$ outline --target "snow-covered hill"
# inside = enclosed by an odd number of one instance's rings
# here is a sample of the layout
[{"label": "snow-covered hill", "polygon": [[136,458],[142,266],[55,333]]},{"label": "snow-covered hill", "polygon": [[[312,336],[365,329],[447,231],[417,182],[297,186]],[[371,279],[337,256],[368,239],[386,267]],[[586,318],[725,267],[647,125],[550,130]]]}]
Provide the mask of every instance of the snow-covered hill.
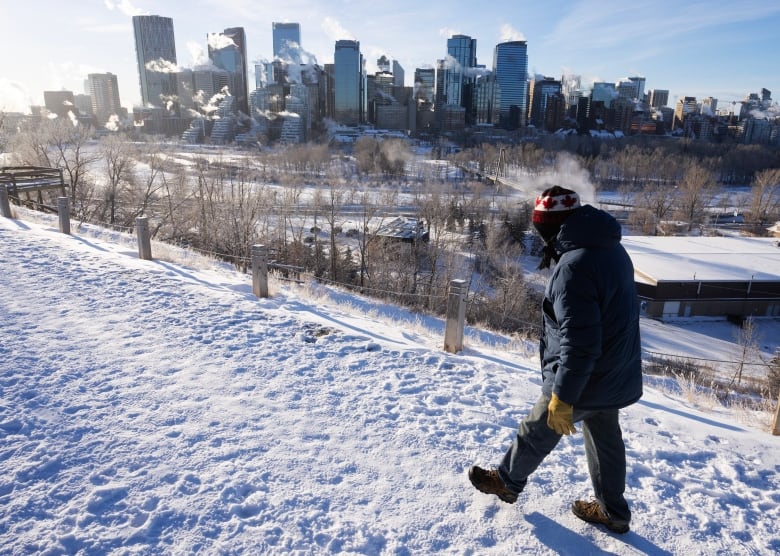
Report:
[{"label": "snow-covered hill", "polygon": [[[343,295],[321,300],[276,283],[272,299],[258,300],[252,295],[249,277],[221,269],[158,260],[140,261],[133,246],[84,234],[62,235],[51,225],[0,218],[0,553],[7,554],[531,554],[773,554],[780,551],[780,439],[727,411],[702,412],[667,393],[648,387],[641,402],[621,412],[629,462],[627,495],[634,513],[631,532],[620,537],[579,521],[569,512],[570,501],[591,495],[581,435],[565,438],[539,470],[515,506],[474,491],[465,475],[470,464],[495,465],[539,392],[538,362],[523,347],[491,334],[470,332],[463,354],[443,353],[440,321],[415,324],[401,310]],[[660,332],[652,337],[654,349],[663,348]]]}]

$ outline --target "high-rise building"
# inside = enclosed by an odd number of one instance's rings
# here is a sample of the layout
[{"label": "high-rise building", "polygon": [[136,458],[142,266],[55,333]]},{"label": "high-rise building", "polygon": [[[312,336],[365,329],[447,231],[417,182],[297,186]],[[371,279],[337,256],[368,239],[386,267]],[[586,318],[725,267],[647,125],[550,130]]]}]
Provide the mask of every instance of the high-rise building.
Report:
[{"label": "high-rise building", "polygon": [[117,76],[111,73],[103,73],[99,74],[89,74],[87,79],[92,106],[92,112],[96,117],[98,125],[102,125],[109,121],[112,115],[119,115],[121,111],[119,92],[118,87]]},{"label": "high-rise building", "polygon": [[394,86],[399,87],[404,87],[405,81],[405,73],[403,68],[397,60],[393,60],[392,67],[393,78],[393,82]]},{"label": "high-rise building", "polygon": [[286,51],[293,45],[301,46],[300,23],[286,23],[272,22],[273,48],[273,55],[275,59],[279,58],[283,59],[286,58]]},{"label": "high-rise building", "polygon": [[442,67],[443,74],[442,78],[445,91],[446,104],[457,105],[467,107],[467,112],[471,105],[471,86],[474,80],[467,70],[476,67],[477,63],[476,52],[477,40],[465,35],[454,35],[447,40],[447,57]]},{"label": "high-rise building", "polygon": [[74,100],[75,104],[78,109],[80,114],[83,116],[91,117],[94,116],[92,104],[92,98],[90,94],[74,94]]},{"label": "high-rise building", "polygon": [[139,76],[141,97],[143,105],[161,106],[165,105],[165,97],[176,95],[177,91],[177,85],[175,75],[177,61],[176,55],[173,22],[171,18],[154,15],[132,17],[134,31],[135,45]]},{"label": "high-rise building", "polygon": [[649,105],[653,108],[659,109],[668,105],[669,92],[668,90],[652,89],[649,92]]},{"label": "high-rise building", "polygon": [[635,100],[644,101],[644,88],[646,79],[643,77],[636,76],[619,80],[616,86],[616,90],[621,97],[631,100]]},{"label": "high-rise building", "polygon": [[581,97],[584,95],[581,86],[581,76],[572,74],[564,74],[561,79],[562,87],[562,93],[565,97],[567,109],[571,111],[572,115],[576,112],[576,108]]},{"label": "high-rise building", "polygon": [[562,88],[561,82],[549,77],[538,77],[531,81],[529,89],[529,101],[530,105],[528,123],[540,129],[544,127],[547,115],[548,105],[551,98],[561,94]]},{"label": "high-rise building", "polygon": [[698,105],[695,97],[690,97],[686,96],[678,100],[675,107],[674,118],[672,128],[675,129],[683,127],[686,119],[689,115],[698,114]]},{"label": "high-rise building", "polygon": [[69,112],[73,112],[77,116],[77,110],[75,106],[74,92],[66,90],[61,90],[59,91],[44,91],[44,101],[45,107],[50,113],[55,114],[61,118],[67,117]]},{"label": "high-rise building", "polygon": [[717,112],[717,106],[718,100],[712,97],[708,97],[703,99],[701,103],[701,113],[710,116],[715,116]]},{"label": "high-rise building", "polygon": [[496,45],[494,52],[493,70],[499,87],[500,95],[500,125],[508,129],[514,129],[524,126],[527,112],[528,65],[527,46],[526,41],[509,41]]},{"label": "high-rise building", "polygon": [[500,99],[500,91],[494,74],[490,73],[480,77],[476,82],[474,88],[474,112],[476,124],[490,124],[495,125],[499,123],[500,119],[499,113]]},{"label": "high-rise building", "polygon": [[337,122],[347,125],[357,125],[364,122],[364,112],[365,108],[364,99],[365,95],[364,82],[364,61],[360,49],[360,41],[348,40],[339,40],[335,42],[334,63],[334,116]]},{"label": "high-rise building", "polygon": [[435,68],[416,68],[414,76],[414,99],[418,104],[423,103],[432,105],[434,101],[434,97],[436,81]]},{"label": "high-rise building", "polygon": [[247,70],[246,39],[244,29],[239,27],[225,29],[222,33],[209,35],[208,48],[209,58],[214,66],[229,73],[230,77],[229,91],[236,99],[236,108],[245,114],[249,113],[247,86]]},{"label": "high-rise building", "polygon": [[645,95],[646,78],[641,76],[634,76],[627,79],[637,84],[637,97],[639,100],[643,100]]},{"label": "high-rise building", "polygon": [[377,65],[378,71],[390,74],[392,70],[391,61],[387,56],[383,54],[377,61]]}]

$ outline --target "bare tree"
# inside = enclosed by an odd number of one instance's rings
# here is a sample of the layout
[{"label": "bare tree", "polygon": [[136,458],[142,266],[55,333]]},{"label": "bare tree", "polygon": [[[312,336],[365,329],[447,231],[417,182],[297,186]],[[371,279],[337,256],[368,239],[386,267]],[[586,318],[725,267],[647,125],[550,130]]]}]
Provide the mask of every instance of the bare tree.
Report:
[{"label": "bare tree", "polygon": [[50,148],[50,144],[51,128],[50,121],[31,122],[27,124],[17,133],[12,137],[10,145],[13,158],[15,164],[44,167],[54,167],[54,160]]},{"label": "bare tree", "polygon": [[714,185],[714,179],[711,172],[700,164],[693,162],[686,168],[682,179],[678,187],[678,192],[676,199],[679,213],[688,223],[688,231],[691,231],[694,225],[700,223],[703,219],[706,208],[713,197]]},{"label": "bare tree", "polygon": [[[360,228],[358,231],[358,253],[360,262],[359,267],[359,284],[361,288],[365,288],[369,264],[369,258],[371,251],[372,242],[376,240],[376,236],[370,226],[380,212],[380,207],[373,198],[368,188],[364,186],[358,195],[359,196],[360,216]],[[381,221],[375,225],[381,225]]]},{"label": "bare tree", "polygon": [[[104,189],[104,204],[102,220],[107,217],[110,224],[116,224],[118,203],[123,190],[131,189],[134,179],[135,161],[133,157],[132,146],[123,134],[115,134],[104,137],[100,143],[100,150],[104,163],[104,169],[106,173],[106,181]],[[124,221],[122,225],[129,226],[132,221]]]},{"label": "bare tree", "polygon": [[86,211],[88,204],[81,187],[89,187],[85,182],[87,175],[93,164],[99,160],[99,153],[86,148],[86,142],[91,138],[93,131],[91,127],[82,125],[80,123],[58,119],[53,121],[50,136],[51,149],[55,155],[54,164],[62,168],[69,185],[71,204],[78,207],[80,199],[86,205],[81,207],[80,211]]},{"label": "bare tree", "polygon": [[757,172],[750,194],[750,201],[748,217],[750,222],[757,228],[762,226],[769,222],[770,218],[777,217],[780,210],[780,169],[770,169]]},{"label": "bare tree", "polygon": [[338,263],[339,259],[336,238],[339,228],[339,220],[341,207],[344,194],[344,185],[341,179],[331,179],[326,193],[324,209],[324,217],[329,227],[330,251],[330,280],[339,281]]},{"label": "bare tree", "polygon": [[218,239],[218,249],[232,258],[236,266],[244,273],[247,269],[251,254],[251,246],[257,242],[258,234],[257,222],[263,209],[266,205],[266,199],[267,189],[256,182],[253,168],[246,163],[236,168],[229,175],[223,188],[219,193],[220,199],[218,210],[220,215],[218,228],[216,232]]},{"label": "bare tree", "polygon": [[760,351],[759,346],[758,330],[752,317],[749,317],[744,320],[737,336],[737,343],[739,350],[737,357],[737,367],[728,388],[730,389],[734,384],[741,385],[744,368],[751,358],[756,356]]}]

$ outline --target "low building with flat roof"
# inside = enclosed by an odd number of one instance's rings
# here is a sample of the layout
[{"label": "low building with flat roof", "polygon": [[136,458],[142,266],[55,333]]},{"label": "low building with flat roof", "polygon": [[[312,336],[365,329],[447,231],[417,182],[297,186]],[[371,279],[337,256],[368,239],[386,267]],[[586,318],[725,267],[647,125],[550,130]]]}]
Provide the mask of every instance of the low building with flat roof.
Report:
[{"label": "low building with flat roof", "polygon": [[780,317],[780,242],[774,238],[726,237],[691,237],[625,236],[622,241],[634,265],[637,290],[642,302],[642,315],[657,318],[668,318],[702,316],[715,317]]}]

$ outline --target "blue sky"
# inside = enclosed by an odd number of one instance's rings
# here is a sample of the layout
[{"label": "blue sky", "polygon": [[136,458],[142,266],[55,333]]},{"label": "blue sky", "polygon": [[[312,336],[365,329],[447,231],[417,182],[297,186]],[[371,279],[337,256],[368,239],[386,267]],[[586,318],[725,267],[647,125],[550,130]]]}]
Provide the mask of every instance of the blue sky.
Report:
[{"label": "blue sky", "polygon": [[152,14],[173,17],[179,66],[195,65],[206,49],[206,34],[237,26],[246,28],[249,62],[271,58],[271,22],[292,20],[301,24],[302,48],[322,64],[332,62],[335,39],[358,39],[371,71],[381,53],[403,65],[410,86],[415,67],[429,67],[446,54],[446,39],[457,32],[477,39],[477,62],[491,68],[494,45],[503,40],[520,38],[528,41],[529,72],[559,78],[563,72],[582,75],[583,85],[638,75],[646,77],[646,88],[669,89],[671,106],[679,96],[716,97],[721,107],[766,87],[780,99],[780,74],[777,59],[780,54],[780,3],[776,0],[704,1],[640,0],[548,0],[544,2],[520,0],[469,1],[367,0],[187,0],[83,0],[64,4],[59,0],[0,1],[0,38],[3,54],[0,60],[0,109],[27,111],[28,104],[43,104],[43,90],[67,89],[82,93],[84,80],[90,72],[112,72],[118,76],[122,105],[130,107],[140,101],[131,20],[132,14]]}]

